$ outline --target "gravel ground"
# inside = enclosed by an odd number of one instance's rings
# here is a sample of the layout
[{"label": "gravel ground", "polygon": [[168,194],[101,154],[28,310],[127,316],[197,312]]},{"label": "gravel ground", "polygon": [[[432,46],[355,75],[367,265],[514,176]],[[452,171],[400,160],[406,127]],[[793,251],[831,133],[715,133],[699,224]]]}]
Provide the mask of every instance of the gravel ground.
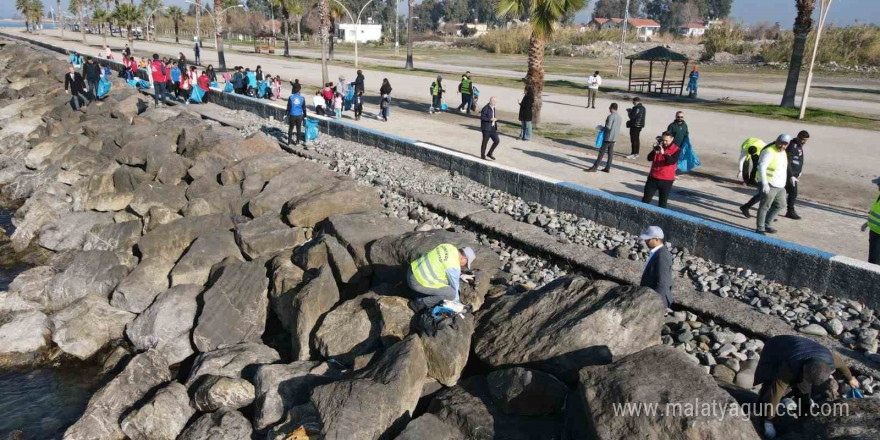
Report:
[{"label": "gravel ground", "polygon": [[[505,213],[517,220],[542,227],[545,232],[561,241],[593,247],[616,257],[639,261],[646,261],[649,249],[635,236],[571,214],[554,210],[484,186],[453,172],[441,171],[415,159],[323,135],[308,148],[327,157],[323,163],[334,171],[348,175],[362,183],[379,188],[386,215],[405,219],[422,228],[454,228],[465,233],[467,228],[402,195],[402,191],[441,195],[481,205],[497,213]],[[690,254],[688,249],[666,243],[674,257],[674,268],[683,278],[690,279],[696,289],[723,297],[732,297],[750,304],[762,313],[779,317],[803,333],[817,335],[832,335],[851,348],[866,352],[880,363],[880,355],[876,355],[880,323],[874,311],[855,301],[840,299],[768,280],[762,275],[743,268],[721,265]],[[663,330],[663,343],[683,349],[716,378],[730,382],[748,383],[764,343],[689,312],[670,312]],[[502,258],[504,275],[510,289],[534,289],[562,275],[577,272],[537,256],[527,254],[496,238],[470,230],[482,243],[495,249]],[[286,140],[286,127],[275,121],[268,121],[242,111],[230,111],[230,116],[247,123],[246,133],[261,130]],[[880,394],[880,380],[862,376],[860,380],[866,395]],[[849,386],[840,382],[840,391],[847,392]]]}]

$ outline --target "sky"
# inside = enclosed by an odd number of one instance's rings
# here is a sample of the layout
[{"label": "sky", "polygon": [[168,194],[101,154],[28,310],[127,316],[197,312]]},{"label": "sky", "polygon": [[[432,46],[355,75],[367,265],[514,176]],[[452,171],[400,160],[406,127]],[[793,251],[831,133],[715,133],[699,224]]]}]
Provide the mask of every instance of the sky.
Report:
[{"label": "sky", "polygon": [[[791,28],[796,12],[794,5],[794,0],[733,0],[732,17],[746,24],[753,24],[759,22],[780,22],[783,28]],[[863,23],[880,24],[880,0],[835,0],[828,18],[829,23],[837,25],[850,25],[856,22]],[[12,16],[15,12],[13,0],[0,0],[0,18]],[[577,15],[576,22],[588,22],[591,16],[591,11],[595,0],[591,0],[591,6]],[[185,0],[164,0],[163,4],[185,6]],[[406,1],[401,0],[399,6],[401,13],[405,15],[406,9]],[[54,6],[55,0],[43,0],[47,9]],[[67,8],[68,0],[62,0],[62,8]]]}]

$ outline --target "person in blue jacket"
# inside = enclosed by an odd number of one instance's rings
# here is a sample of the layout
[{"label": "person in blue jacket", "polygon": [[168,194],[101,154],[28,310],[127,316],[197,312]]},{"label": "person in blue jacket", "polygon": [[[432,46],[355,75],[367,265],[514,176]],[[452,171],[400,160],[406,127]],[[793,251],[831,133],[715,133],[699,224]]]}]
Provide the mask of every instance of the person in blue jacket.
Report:
[{"label": "person in blue jacket", "polygon": [[173,91],[176,98],[179,98],[179,89],[181,73],[180,72],[177,61],[174,61],[170,70],[171,82],[171,86]]},{"label": "person in blue jacket", "polygon": [[[288,100],[286,115],[288,119],[288,133],[287,142],[288,146],[298,144],[300,138],[303,138],[303,146],[307,145],[305,138],[302,135],[302,128],[303,122],[306,117],[306,101],[303,95],[300,94],[301,87],[299,83],[294,83],[293,87],[293,91]],[[292,144],[292,135],[294,127],[296,128],[297,140]]]}]

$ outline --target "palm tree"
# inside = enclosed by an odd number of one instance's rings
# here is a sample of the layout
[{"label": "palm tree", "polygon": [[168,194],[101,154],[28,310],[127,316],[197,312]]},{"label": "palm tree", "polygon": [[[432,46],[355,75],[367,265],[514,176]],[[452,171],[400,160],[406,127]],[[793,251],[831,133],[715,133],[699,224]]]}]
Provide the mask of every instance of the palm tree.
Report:
[{"label": "palm tree", "polygon": [[215,20],[216,48],[218,56],[218,70],[226,70],[224,49],[223,48],[223,34],[222,36],[224,14],[220,13],[223,9],[223,0],[214,0],[214,9],[215,13],[214,20]]},{"label": "palm tree", "polygon": [[173,23],[174,29],[175,39],[175,43],[179,43],[179,23],[185,20],[185,15],[183,11],[180,7],[174,6],[168,7],[168,13],[169,17]]},{"label": "palm tree", "polygon": [[108,24],[108,32],[109,30],[109,23],[111,15],[109,12],[99,7],[95,7],[93,14],[93,19],[98,23],[100,23],[101,29],[101,33],[103,41],[104,46],[108,45],[107,40],[107,36],[103,30],[104,24]]},{"label": "palm tree", "polygon": [[329,20],[329,0],[319,0],[320,18],[321,57],[322,69],[322,84],[326,84],[329,77],[327,63],[328,30]]},{"label": "palm tree", "polygon": [[329,60],[333,61],[335,53],[335,34],[337,23],[343,16],[345,11],[341,4],[337,1],[328,4],[329,10],[329,14],[328,18],[330,23],[328,32],[329,36]]},{"label": "palm tree", "polygon": [[138,23],[143,19],[143,11],[139,8],[131,4],[125,4],[125,3],[116,7],[113,17],[119,26],[127,28],[127,37],[129,45],[133,50],[132,27]]},{"label": "palm tree", "polygon": [[147,17],[146,30],[145,35],[148,42],[150,41],[150,30],[152,26],[153,20],[153,16],[155,12],[163,7],[161,0],[141,0],[140,6],[144,11],[144,13]]},{"label": "palm tree", "polygon": [[407,29],[407,54],[405,66],[405,70],[413,70],[412,43],[413,11],[414,13],[414,0],[408,0],[408,6]]},{"label": "palm tree", "polygon": [[781,107],[795,107],[795,102],[796,91],[805,50],[806,41],[812,28],[812,17],[815,6],[815,0],[796,0],[797,14],[794,25],[793,31],[795,36],[793,44],[791,58],[788,75],[781,103]]},{"label": "palm tree", "polygon": [[269,0],[270,6],[280,8],[284,22],[284,28],[283,32],[285,37],[284,54],[285,57],[289,57],[290,33],[289,29],[291,16],[297,16],[303,13],[303,4],[301,0]]},{"label": "palm tree", "polygon": [[30,25],[30,11],[32,6],[30,0],[16,0],[16,9],[21,13],[25,20],[26,32],[31,32]]},{"label": "palm tree", "polygon": [[32,23],[34,24],[33,28],[35,32],[39,27],[37,26],[41,23],[44,7],[44,6],[41,0],[29,0],[29,10],[26,16],[26,20],[29,18]]},{"label": "palm tree", "polygon": [[87,42],[86,38],[85,25],[85,16],[86,0],[70,0],[68,8],[70,12],[78,15],[79,19],[79,25],[83,44]]},{"label": "palm tree", "polygon": [[500,16],[509,16],[517,18],[527,15],[531,34],[528,57],[528,68],[525,80],[526,85],[532,92],[534,97],[533,112],[533,124],[538,124],[540,120],[540,112],[542,105],[542,99],[541,95],[544,83],[544,48],[545,40],[553,34],[554,30],[566,16],[572,16],[586,6],[586,0],[500,0],[496,8]]}]

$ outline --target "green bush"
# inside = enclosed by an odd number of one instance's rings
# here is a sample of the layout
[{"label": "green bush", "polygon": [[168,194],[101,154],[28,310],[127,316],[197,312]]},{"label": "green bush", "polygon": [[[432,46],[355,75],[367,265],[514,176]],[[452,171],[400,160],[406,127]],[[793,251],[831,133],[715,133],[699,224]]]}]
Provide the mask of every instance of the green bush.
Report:
[{"label": "green bush", "polygon": [[[528,27],[517,27],[509,29],[497,29],[491,30],[477,38],[474,44],[477,48],[493,53],[508,54],[528,54],[530,33]],[[612,41],[616,42],[620,40],[620,31],[615,29],[597,30],[589,28],[584,32],[580,32],[578,28],[572,27],[565,27],[557,30],[549,40],[545,42],[546,51],[552,51],[553,47],[568,45],[587,45],[601,41]],[[636,40],[636,34],[631,28],[627,34],[627,41],[631,42]]]},{"label": "green bush", "polygon": [[[817,57],[817,61],[822,64],[833,62],[847,66],[880,66],[880,27],[873,25],[866,25],[862,26],[838,27],[827,27],[823,30]],[[764,59],[769,62],[789,62],[794,40],[794,33],[790,31],[782,33],[777,41],[763,47],[761,54]],[[815,40],[815,32],[812,32],[807,40],[804,61],[804,66],[808,65]]]},{"label": "green bush", "polygon": [[751,52],[752,48],[751,44],[745,42],[745,33],[741,24],[736,23],[731,26],[727,25],[717,26],[711,28],[706,31],[703,38],[704,48],[703,59],[707,60],[712,58],[718,52],[727,52],[735,55],[739,55]]}]

